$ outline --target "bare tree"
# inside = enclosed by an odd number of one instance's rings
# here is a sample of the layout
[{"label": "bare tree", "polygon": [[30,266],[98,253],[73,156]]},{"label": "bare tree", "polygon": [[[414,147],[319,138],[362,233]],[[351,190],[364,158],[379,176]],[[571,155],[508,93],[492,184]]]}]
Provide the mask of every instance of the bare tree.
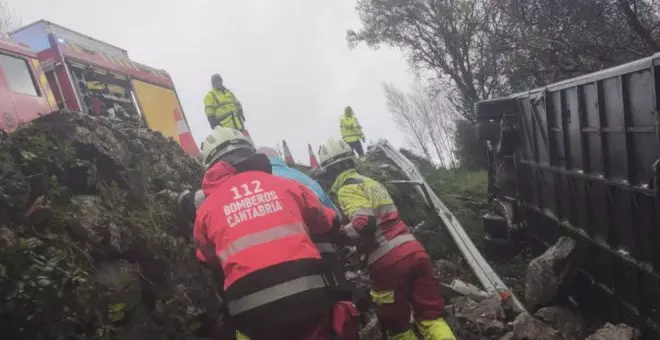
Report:
[{"label": "bare tree", "polygon": [[596,71],[650,55],[660,50],[660,0],[488,0],[491,4],[492,11],[502,13],[499,25],[492,36],[498,51],[502,55],[501,61],[505,67],[501,71],[508,79],[510,87],[517,91],[547,84],[583,74]]},{"label": "bare tree", "polygon": [[464,118],[473,121],[473,106],[479,100],[500,94],[505,83],[500,74],[499,56],[494,47],[490,34],[498,24],[500,19],[499,12],[490,10],[488,0],[393,0],[389,1],[373,0],[357,0],[357,9],[364,27],[358,31],[349,31],[347,37],[350,44],[354,45],[363,42],[371,46],[387,45],[400,48],[407,53],[412,65],[419,70],[429,71],[440,80],[449,81],[459,94],[453,101]]},{"label": "bare tree", "polygon": [[425,87],[418,82],[413,85],[410,93],[405,93],[391,85],[385,85],[385,91],[389,110],[400,128],[410,136],[414,136],[412,144],[415,149],[420,150],[430,161],[434,160],[442,166],[456,167],[456,160],[453,153],[454,145],[453,141],[455,114],[454,110],[443,95],[425,91]]},{"label": "bare tree", "polygon": [[432,160],[428,147],[428,135],[424,134],[423,122],[412,114],[412,108],[405,93],[391,85],[385,83],[384,88],[388,109],[398,127],[405,133],[406,137],[415,149],[422,152],[427,159]]},{"label": "bare tree", "polygon": [[5,0],[0,0],[0,37],[5,38],[7,37],[9,32],[14,29],[20,25],[20,20],[14,11],[12,11]]}]

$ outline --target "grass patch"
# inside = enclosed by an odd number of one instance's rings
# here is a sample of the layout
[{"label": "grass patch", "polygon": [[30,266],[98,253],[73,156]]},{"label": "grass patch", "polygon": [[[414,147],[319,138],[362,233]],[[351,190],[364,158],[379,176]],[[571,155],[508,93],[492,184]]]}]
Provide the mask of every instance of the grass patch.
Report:
[{"label": "grass patch", "polygon": [[[487,201],[488,177],[485,171],[476,172],[459,169],[438,169],[424,172],[425,178],[436,194],[445,204],[456,217],[477,247],[483,251],[484,243],[484,233],[482,225],[481,216],[491,209],[490,205]],[[534,256],[527,250],[523,250],[519,255],[510,258],[500,259],[486,258],[510,289],[520,298],[524,297],[525,283],[525,277],[528,263]]]},{"label": "grass patch", "polygon": [[445,204],[461,223],[465,230],[478,247],[483,247],[483,229],[481,223],[481,216],[489,211],[489,205],[486,199],[488,183],[487,174],[485,171],[473,172],[460,169],[438,169],[424,174],[427,181],[437,195]]}]

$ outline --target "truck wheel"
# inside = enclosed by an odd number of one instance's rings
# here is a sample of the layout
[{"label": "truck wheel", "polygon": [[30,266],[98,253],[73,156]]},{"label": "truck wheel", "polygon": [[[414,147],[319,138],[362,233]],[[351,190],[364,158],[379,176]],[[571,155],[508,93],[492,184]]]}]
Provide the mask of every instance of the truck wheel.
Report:
[{"label": "truck wheel", "polygon": [[492,213],[488,213],[482,216],[482,222],[484,233],[492,238],[505,239],[509,239],[509,229],[507,225],[506,219],[502,216],[497,215]]}]

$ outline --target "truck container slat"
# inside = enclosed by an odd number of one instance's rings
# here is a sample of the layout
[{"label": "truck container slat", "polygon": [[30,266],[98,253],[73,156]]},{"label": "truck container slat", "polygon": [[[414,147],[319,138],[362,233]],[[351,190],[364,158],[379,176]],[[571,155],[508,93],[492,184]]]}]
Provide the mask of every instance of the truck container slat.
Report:
[{"label": "truck container slat", "polygon": [[[642,328],[647,339],[660,339],[660,257],[660,180],[656,164],[660,161],[660,142],[658,108],[660,53],[650,57],[609,69],[501,98],[479,102],[476,106],[478,123],[499,124],[503,127],[513,127],[517,132],[517,142],[512,146],[513,154],[501,155],[492,146],[489,157],[494,163],[509,162],[514,163],[516,183],[514,190],[500,190],[491,185],[491,196],[515,203],[517,215],[524,222],[535,248],[539,251],[546,249],[561,235],[569,235],[577,239],[583,252],[580,275],[573,288],[573,296],[586,310],[612,322],[624,322]],[[496,147],[502,137],[501,133],[499,139],[489,141]],[[498,177],[492,166],[490,179]],[[514,117],[511,124],[503,117]]]}]

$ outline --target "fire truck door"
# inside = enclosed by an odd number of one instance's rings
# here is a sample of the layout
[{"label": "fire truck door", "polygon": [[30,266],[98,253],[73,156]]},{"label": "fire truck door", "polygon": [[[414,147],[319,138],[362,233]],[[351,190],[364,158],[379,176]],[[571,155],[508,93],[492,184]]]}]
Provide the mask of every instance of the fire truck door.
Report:
[{"label": "fire truck door", "polygon": [[17,128],[18,123],[18,119],[14,105],[11,94],[10,85],[6,78],[4,71],[0,67],[0,130],[7,132],[10,132]]}]

